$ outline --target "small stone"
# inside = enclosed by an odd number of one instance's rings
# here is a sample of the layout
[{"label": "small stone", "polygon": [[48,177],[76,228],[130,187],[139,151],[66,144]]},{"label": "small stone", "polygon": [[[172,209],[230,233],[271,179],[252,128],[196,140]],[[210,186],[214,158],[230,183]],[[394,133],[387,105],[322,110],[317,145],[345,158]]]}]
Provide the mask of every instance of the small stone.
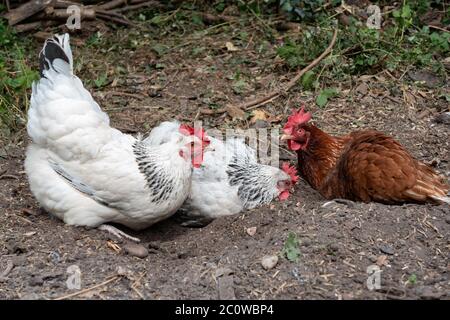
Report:
[{"label": "small stone", "polygon": [[307,247],[311,245],[312,243],[311,239],[307,238],[303,238],[301,241],[301,245],[305,247]]},{"label": "small stone", "polygon": [[379,248],[381,252],[389,255],[393,255],[394,254],[394,250],[391,246],[384,244],[379,247],[381,248]]},{"label": "small stone", "polygon": [[272,269],[277,265],[278,261],[278,256],[276,255],[267,255],[262,258],[261,263],[264,269],[266,270],[270,270]]},{"label": "small stone", "polygon": [[249,236],[254,236],[256,234],[257,228],[255,227],[249,227],[251,228],[247,228],[246,231]]},{"label": "small stone", "polygon": [[132,243],[128,243],[124,245],[123,248],[127,254],[141,258],[141,259],[147,257],[149,253],[148,254],[148,249],[143,246],[144,245]]},{"label": "small stone", "polygon": [[51,260],[54,264],[59,263],[61,259],[60,254],[56,251],[51,251],[48,256],[49,260]]}]

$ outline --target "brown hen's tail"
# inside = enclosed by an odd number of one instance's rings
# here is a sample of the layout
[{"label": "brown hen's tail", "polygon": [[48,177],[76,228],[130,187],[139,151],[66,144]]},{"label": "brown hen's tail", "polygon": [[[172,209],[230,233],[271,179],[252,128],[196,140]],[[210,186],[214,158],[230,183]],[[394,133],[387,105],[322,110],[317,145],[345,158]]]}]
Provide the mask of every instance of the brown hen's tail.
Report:
[{"label": "brown hen's tail", "polygon": [[450,204],[450,197],[446,196],[449,191],[449,187],[446,183],[444,177],[437,174],[429,167],[426,165],[418,162],[418,170],[416,184],[411,188],[405,191],[405,194],[409,196],[412,199],[419,202],[427,202],[431,200],[431,202],[445,203]]}]

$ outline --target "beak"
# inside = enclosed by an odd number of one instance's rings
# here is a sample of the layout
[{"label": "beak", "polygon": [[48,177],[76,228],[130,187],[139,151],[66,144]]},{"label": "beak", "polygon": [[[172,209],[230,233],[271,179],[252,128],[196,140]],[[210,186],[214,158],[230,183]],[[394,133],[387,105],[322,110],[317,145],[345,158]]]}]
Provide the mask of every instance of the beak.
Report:
[{"label": "beak", "polygon": [[287,140],[291,140],[295,137],[291,136],[293,135],[283,134],[280,139],[282,141]]}]

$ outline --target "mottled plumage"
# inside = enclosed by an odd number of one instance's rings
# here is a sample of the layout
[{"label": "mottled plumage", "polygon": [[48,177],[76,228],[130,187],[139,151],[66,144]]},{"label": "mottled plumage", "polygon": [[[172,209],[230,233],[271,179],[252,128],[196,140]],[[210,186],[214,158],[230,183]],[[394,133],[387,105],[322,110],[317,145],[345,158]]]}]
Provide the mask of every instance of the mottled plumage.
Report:
[{"label": "mottled plumage", "polygon": [[109,126],[109,117],[103,112],[79,79],[72,73],[72,56],[69,44],[69,35],[63,35],[47,40],[40,55],[42,79],[33,84],[30,108],[28,114],[27,131],[32,140],[27,150],[25,166],[32,192],[43,208],[69,224],[96,227],[108,222],[116,222],[134,229],[142,229],[175,213],[187,197],[190,189],[192,166],[189,156],[193,151],[191,143],[199,139],[194,136],[177,130],[163,143],[157,146],[151,145],[148,141],[125,134]]},{"label": "mottled plumage", "polygon": [[[242,139],[230,138],[225,143],[218,139],[210,138],[209,149],[205,152],[202,166],[193,171],[191,191],[181,209],[184,217],[190,219],[185,225],[192,225],[200,221],[205,222],[223,216],[235,214],[247,209],[251,209],[270,202],[282,194],[286,198],[292,185],[296,181],[294,172],[292,177],[281,169],[258,163],[255,151],[246,145]],[[149,142],[157,145],[165,140],[177,126],[177,122],[165,122],[153,130],[148,137]]]}]

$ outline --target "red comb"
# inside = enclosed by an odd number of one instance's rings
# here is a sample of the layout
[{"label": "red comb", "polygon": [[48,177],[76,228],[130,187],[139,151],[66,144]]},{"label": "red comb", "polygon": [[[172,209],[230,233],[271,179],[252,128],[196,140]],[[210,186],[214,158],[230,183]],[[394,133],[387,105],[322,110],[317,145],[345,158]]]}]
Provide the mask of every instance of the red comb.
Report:
[{"label": "red comb", "polygon": [[304,104],[298,111],[293,110],[292,114],[288,117],[288,120],[283,129],[283,131],[287,134],[292,134],[295,127],[302,124],[306,123],[310,120],[312,116],[310,112],[305,112],[304,108]]},{"label": "red comb", "polygon": [[194,133],[194,128],[190,126],[185,124],[181,124],[179,128],[179,132],[183,134],[184,135],[193,135]]},{"label": "red comb", "polygon": [[181,124],[178,131],[184,135],[194,135],[200,139],[203,143],[204,144],[208,145],[210,142],[210,141],[206,134],[205,130],[201,127],[200,129],[196,128],[190,126],[185,124]]},{"label": "red comb", "polygon": [[293,166],[292,166],[287,162],[283,162],[282,165],[282,170],[288,174],[291,178],[291,183],[294,184],[299,180],[299,177],[297,175],[297,169]]}]

